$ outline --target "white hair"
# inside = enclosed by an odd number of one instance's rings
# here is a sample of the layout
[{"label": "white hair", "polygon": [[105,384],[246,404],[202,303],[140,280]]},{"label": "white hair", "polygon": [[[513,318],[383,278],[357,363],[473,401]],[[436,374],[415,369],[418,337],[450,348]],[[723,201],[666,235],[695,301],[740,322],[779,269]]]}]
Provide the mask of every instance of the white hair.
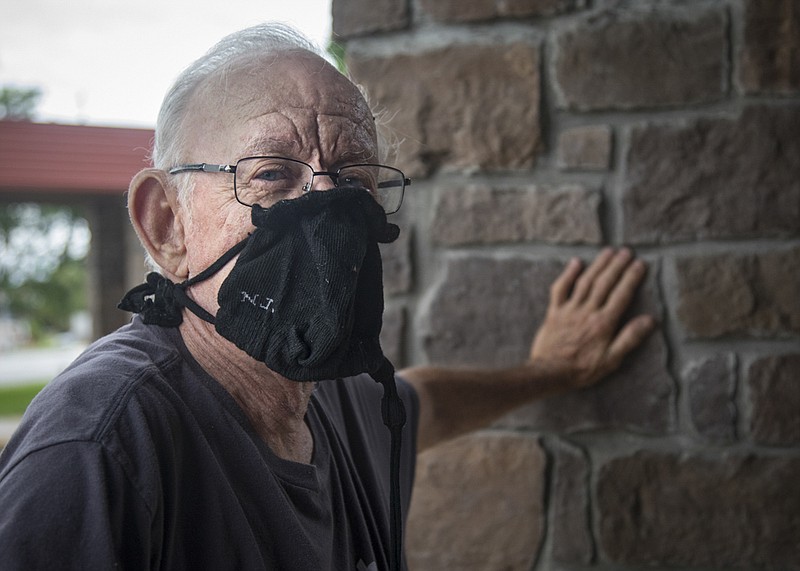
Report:
[{"label": "white hair", "polygon": [[310,40],[294,29],[286,25],[278,23],[265,23],[238,31],[225,37],[200,58],[195,61],[180,74],[164,99],[157,119],[152,160],[156,168],[167,169],[184,160],[185,138],[184,122],[194,94],[207,79],[216,76],[223,76],[236,66],[249,61],[256,61],[265,57],[287,52],[306,51],[322,57],[321,49]]},{"label": "white hair", "polygon": [[[159,169],[167,170],[186,161],[189,157],[183,156],[187,149],[186,128],[187,115],[190,111],[194,97],[211,78],[222,82],[227,74],[249,64],[255,64],[266,58],[288,53],[306,52],[324,58],[324,52],[319,46],[290,26],[279,23],[264,23],[232,33],[221,40],[206,53],[187,67],[177,78],[163,100],[156,123],[153,149],[151,157],[153,166]],[[178,202],[189,222],[193,212],[188,198],[193,190],[196,178],[192,176],[180,176],[174,181]],[[376,113],[376,125],[378,132],[378,151],[379,155],[395,145],[388,144],[387,132],[382,124],[385,113]],[[147,266],[155,270],[159,269],[149,254],[145,257]],[[369,99],[363,87],[356,85],[369,106]]]},{"label": "white hair", "polygon": [[[157,118],[151,159],[154,167],[166,170],[179,164],[185,160],[184,154],[186,147],[185,122],[194,96],[209,78],[225,75],[238,65],[257,61],[265,57],[290,52],[305,51],[322,57],[322,49],[293,28],[280,23],[264,23],[232,33],[221,40],[206,53],[187,67],[177,78],[165,96]],[[195,176],[180,176],[175,181],[178,201],[187,217],[192,218],[188,198],[194,187]],[[148,253],[145,257],[146,266],[159,272],[159,267]]]}]

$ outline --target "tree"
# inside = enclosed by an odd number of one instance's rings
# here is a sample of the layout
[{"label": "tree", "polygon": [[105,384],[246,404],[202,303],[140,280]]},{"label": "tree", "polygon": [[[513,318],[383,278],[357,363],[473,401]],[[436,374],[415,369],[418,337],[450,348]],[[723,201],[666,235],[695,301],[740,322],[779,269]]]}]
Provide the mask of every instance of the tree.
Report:
[{"label": "tree", "polygon": [[[85,262],[88,251],[89,234],[88,225],[78,209],[71,207],[22,203],[6,205],[0,210],[0,313],[28,321],[34,341],[39,341],[53,333],[69,330],[71,315],[87,308],[86,291],[87,280]],[[31,120],[42,94],[39,88],[20,88],[4,86],[0,90],[0,119],[13,120]]]},{"label": "tree", "polygon": [[87,308],[86,291],[87,281],[85,263],[89,245],[88,223],[74,207],[31,204],[9,204],[0,211],[0,312],[28,321],[34,341],[41,341],[51,334],[68,330],[72,315]]},{"label": "tree", "polygon": [[41,89],[37,88],[18,88],[5,86],[0,89],[0,119],[13,120],[28,120],[32,119],[36,108],[42,95]]},{"label": "tree", "polygon": [[336,67],[341,73],[347,75],[346,63],[345,62],[345,49],[343,45],[332,39],[328,44],[326,51]]}]

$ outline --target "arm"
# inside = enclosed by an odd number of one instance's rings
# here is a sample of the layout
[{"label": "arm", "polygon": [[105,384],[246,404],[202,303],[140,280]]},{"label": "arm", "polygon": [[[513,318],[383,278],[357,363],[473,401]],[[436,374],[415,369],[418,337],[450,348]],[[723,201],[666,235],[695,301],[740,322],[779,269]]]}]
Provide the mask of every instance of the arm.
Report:
[{"label": "arm", "polygon": [[528,362],[507,369],[449,368],[423,366],[404,370],[400,374],[412,384],[420,397],[420,416],[418,434],[418,450],[422,451],[443,441],[485,426],[506,413],[530,401],[592,385],[617,368],[625,356],[642,342],[654,327],[654,319],[648,315],[637,316],[620,327],[619,323],[646,271],[644,263],[635,259],[627,248],[616,252],[605,248],[584,272],[578,259],[572,259],[551,287],[549,305],[545,319],[533,342]]},{"label": "arm", "polygon": [[60,569],[148,569],[150,562],[150,549],[154,548],[150,539],[151,515],[138,492],[129,482],[121,465],[97,443],[86,441],[72,441],[51,445],[25,454],[23,458],[5,458],[0,465],[0,505],[4,513],[0,521],[0,567],[5,570]]}]

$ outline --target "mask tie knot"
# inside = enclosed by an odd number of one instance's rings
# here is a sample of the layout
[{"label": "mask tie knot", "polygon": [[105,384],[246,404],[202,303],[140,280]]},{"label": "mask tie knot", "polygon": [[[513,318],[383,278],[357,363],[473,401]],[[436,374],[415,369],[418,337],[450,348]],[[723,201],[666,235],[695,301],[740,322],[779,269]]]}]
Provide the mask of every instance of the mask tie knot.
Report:
[{"label": "mask tie knot", "polygon": [[141,314],[144,324],[155,325],[170,327],[175,327],[181,324],[183,319],[182,308],[186,308],[205,321],[215,324],[215,317],[203,308],[187,295],[186,289],[190,286],[206,279],[218,271],[244,248],[249,236],[231,248],[210,266],[195,276],[180,283],[176,284],[157,272],[150,272],[146,277],[146,282],[131,289],[121,300],[117,307],[121,310]]}]

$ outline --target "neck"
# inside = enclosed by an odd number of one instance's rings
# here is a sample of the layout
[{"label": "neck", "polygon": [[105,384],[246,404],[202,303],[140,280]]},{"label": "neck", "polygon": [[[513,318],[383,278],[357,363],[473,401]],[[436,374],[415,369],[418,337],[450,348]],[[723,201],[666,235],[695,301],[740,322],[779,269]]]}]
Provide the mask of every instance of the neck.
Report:
[{"label": "neck", "polygon": [[255,360],[216,333],[213,326],[201,320],[189,312],[184,312],[184,320],[180,327],[180,332],[189,351],[202,367],[230,393],[245,413],[257,433],[277,456],[291,461],[310,463],[313,451],[313,438],[305,420],[310,397],[314,387],[313,383],[302,383],[289,380],[272,371],[264,364]]}]

